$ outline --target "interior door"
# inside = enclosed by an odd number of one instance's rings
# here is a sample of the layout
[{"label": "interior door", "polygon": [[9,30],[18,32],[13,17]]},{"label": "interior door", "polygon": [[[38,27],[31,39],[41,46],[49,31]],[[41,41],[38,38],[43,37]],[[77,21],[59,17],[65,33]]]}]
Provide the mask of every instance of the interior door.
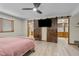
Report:
[{"label": "interior door", "polygon": [[47,42],[52,42],[57,43],[57,18],[53,18],[51,19],[52,21],[52,26],[47,28]]},{"label": "interior door", "polygon": [[34,36],[35,40],[42,40],[41,34],[42,35],[41,29],[38,25],[38,20],[34,20]]}]

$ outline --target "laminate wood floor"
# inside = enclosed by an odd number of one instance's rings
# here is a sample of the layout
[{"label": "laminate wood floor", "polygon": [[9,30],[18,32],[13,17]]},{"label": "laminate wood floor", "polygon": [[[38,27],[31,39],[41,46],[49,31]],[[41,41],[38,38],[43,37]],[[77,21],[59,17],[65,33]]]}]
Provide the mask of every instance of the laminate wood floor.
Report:
[{"label": "laminate wood floor", "polygon": [[42,41],[35,41],[36,45],[35,52],[30,54],[30,56],[79,56],[79,48],[77,46],[69,45],[68,46],[67,40],[60,38],[59,37],[57,45],[56,43]]}]

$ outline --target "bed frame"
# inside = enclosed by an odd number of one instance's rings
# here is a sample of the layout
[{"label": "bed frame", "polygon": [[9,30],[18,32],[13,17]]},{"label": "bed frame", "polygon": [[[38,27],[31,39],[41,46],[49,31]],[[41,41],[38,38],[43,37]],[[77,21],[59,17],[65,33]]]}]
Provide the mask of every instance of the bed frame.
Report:
[{"label": "bed frame", "polygon": [[24,56],[28,56],[32,53],[36,51],[35,50],[34,48],[30,50],[23,55]]}]

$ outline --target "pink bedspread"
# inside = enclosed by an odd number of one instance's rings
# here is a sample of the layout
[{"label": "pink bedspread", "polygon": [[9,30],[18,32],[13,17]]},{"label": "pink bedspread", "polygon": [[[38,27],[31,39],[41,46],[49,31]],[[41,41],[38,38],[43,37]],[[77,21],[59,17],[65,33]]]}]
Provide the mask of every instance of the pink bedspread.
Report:
[{"label": "pink bedspread", "polygon": [[30,38],[26,38],[16,37],[6,37],[4,38],[0,38],[0,56],[22,56],[23,55],[28,51],[34,48],[35,46],[33,40],[30,40]]}]

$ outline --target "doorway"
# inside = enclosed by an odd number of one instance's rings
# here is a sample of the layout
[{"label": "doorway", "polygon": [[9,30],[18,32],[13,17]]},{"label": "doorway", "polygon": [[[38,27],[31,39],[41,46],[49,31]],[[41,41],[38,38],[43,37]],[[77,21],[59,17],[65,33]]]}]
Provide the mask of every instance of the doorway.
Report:
[{"label": "doorway", "polygon": [[34,21],[32,20],[27,20],[28,30],[28,37],[33,38],[34,38]]},{"label": "doorway", "polygon": [[68,25],[69,27],[69,18],[67,17],[61,17],[63,18],[58,18],[58,23],[57,21],[58,27],[58,34],[57,32],[58,36],[58,41],[60,41],[60,39],[66,41],[68,44],[69,37],[68,39],[69,35],[69,32],[68,27],[69,29]]}]

